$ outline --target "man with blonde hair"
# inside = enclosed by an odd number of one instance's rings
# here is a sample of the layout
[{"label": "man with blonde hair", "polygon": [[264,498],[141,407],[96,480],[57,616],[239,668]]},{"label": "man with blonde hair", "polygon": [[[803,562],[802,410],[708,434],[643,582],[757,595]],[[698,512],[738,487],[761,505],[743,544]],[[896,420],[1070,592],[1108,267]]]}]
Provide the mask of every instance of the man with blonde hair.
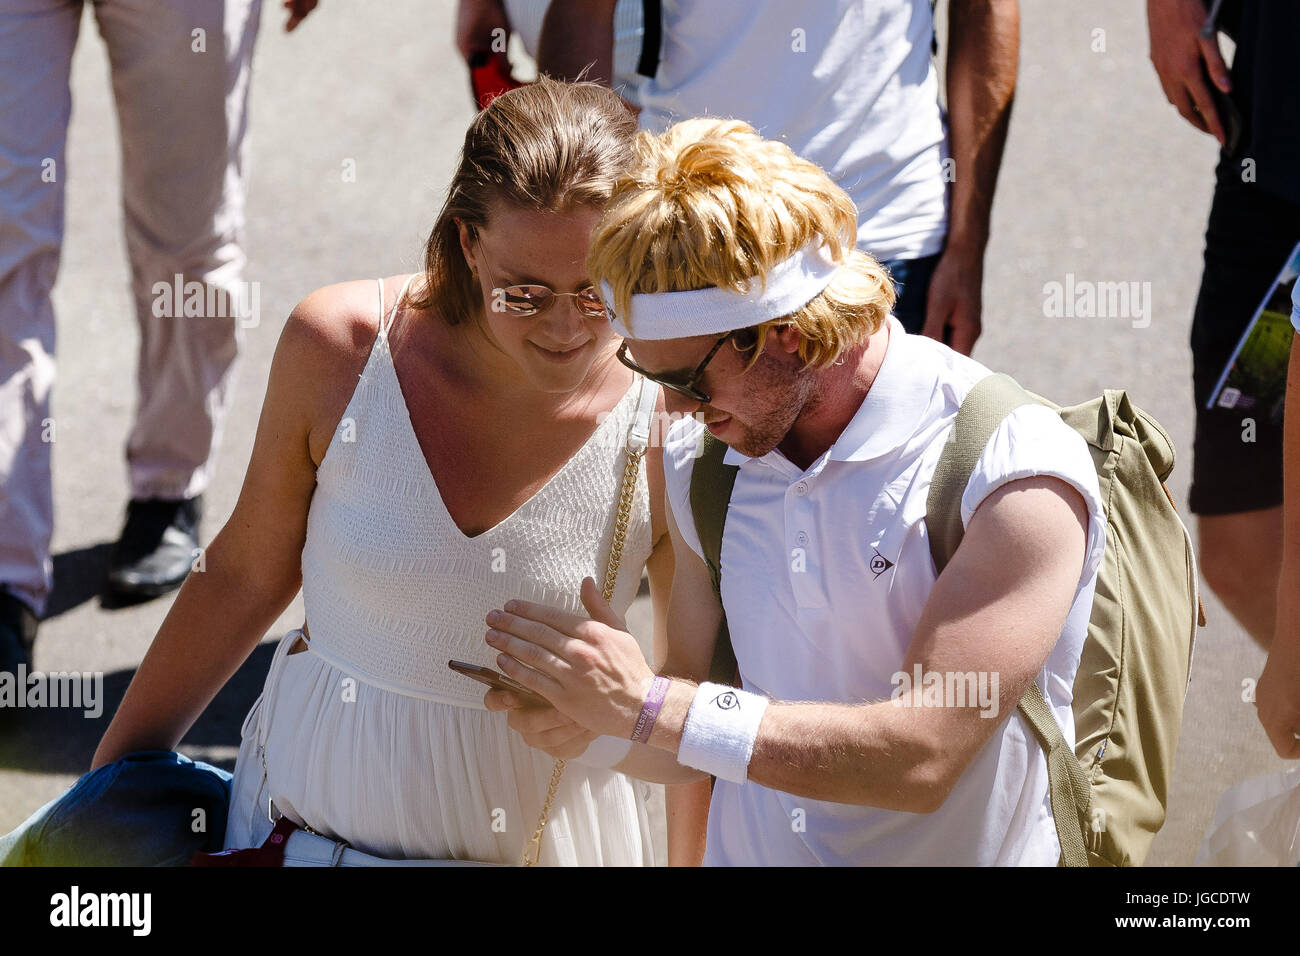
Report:
[{"label": "man with blonde hair", "polygon": [[[1056,864],[1059,854],[1044,756],[1015,704],[1035,680],[1072,747],[1072,691],[1104,546],[1104,514],[1085,441],[1046,406],[1021,406],[1000,423],[978,461],[962,498],[963,542],[940,575],[931,559],[924,516],[931,476],[965,394],[990,371],[932,339],[902,334],[887,277],[871,257],[853,248],[853,204],[817,167],[738,121],[696,120],[638,139],[636,167],[617,190],[592,240],[588,266],[625,341],[620,357],[668,389],[670,411],[690,414],[672,427],[664,456],[676,557],[665,666],[653,674],[590,580],[582,588],[589,619],[520,601],[487,616],[501,669],[553,706],[528,706],[520,696],[490,691],[488,707],[511,710],[510,723],[536,746],[564,753],[588,745],[629,774],[671,783],[715,775],[705,864]],[[692,507],[692,474],[705,430],[729,447],[723,461],[737,471],[721,536],[719,609]],[[739,689],[706,681],[723,609],[736,655]]]}]

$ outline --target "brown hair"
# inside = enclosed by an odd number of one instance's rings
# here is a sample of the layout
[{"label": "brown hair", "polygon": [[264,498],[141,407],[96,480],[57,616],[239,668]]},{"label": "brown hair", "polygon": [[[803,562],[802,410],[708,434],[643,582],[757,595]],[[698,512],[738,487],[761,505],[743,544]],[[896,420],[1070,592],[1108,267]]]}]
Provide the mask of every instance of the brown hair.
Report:
[{"label": "brown hair", "polygon": [[564,83],[541,76],[538,81],[498,96],[471,123],[441,211],[424,248],[424,281],[413,285],[405,300],[415,309],[436,309],[450,325],[481,313],[482,301],[477,281],[471,273],[461,250],[457,218],[474,234],[488,223],[489,209],[495,200],[532,211],[563,212],[586,206],[602,209],[612,193],[614,182],[631,165],[636,123],[619,96],[608,88],[589,82]]},{"label": "brown hair", "polygon": [[626,315],[632,294],[683,291],[712,287],[744,291],[753,279],[810,242],[821,241],[841,267],[828,287],[799,310],[755,326],[741,351],[754,350],[750,365],[758,358],[769,329],[791,323],[801,334],[798,353],[805,366],[824,367],[876,331],[892,311],[896,295],[887,273],[873,257],[856,249],[856,208],[846,193],[813,163],[796,155],[782,142],[762,139],[750,125],[734,119],[697,118],[680,122],[658,136],[643,132],[635,138],[636,166],[619,180],[603,217],[592,235],[587,266],[593,282],[609,281],[616,309]]}]

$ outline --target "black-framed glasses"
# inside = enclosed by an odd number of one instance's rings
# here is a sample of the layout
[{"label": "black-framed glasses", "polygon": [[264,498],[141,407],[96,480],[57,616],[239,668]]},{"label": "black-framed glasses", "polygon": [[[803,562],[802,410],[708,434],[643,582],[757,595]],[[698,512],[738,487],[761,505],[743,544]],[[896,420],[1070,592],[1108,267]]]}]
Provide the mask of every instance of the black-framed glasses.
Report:
[{"label": "black-framed glasses", "polygon": [[609,319],[606,309],[593,284],[589,283],[576,292],[568,293],[556,292],[547,286],[539,283],[517,284],[499,287],[492,275],[490,266],[482,252],[482,245],[479,241],[478,248],[494,292],[493,310],[523,317],[534,316],[546,311],[560,296],[573,296],[578,310],[585,318]]},{"label": "black-framed glasses", "polygon": [[710,404],[711,396],[697,388],[695,384],[703,374],[706,368],[723,344],[734,337],[738,333],[734,331],[728,333],[716,341],[704,358],[690,375],[683,379],[670,374],[654,373],[641,368],[628,354],[628,346],[626,340],[621,344],[617,352],[617,358],[623,364],[646,378],[702,404]]}]

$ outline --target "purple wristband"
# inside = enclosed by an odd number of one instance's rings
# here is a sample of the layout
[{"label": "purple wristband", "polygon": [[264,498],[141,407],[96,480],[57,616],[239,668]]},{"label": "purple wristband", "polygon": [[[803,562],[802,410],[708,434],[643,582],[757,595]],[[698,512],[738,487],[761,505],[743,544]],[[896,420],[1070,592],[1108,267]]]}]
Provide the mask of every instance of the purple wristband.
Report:
[{"label": "purple wristband", "polygon": [[632,742],[647,741],[651,733],[658,716],[671,682],[667,677],[656,676],[653,680],[644,702],[642,709],[631,737]]}]

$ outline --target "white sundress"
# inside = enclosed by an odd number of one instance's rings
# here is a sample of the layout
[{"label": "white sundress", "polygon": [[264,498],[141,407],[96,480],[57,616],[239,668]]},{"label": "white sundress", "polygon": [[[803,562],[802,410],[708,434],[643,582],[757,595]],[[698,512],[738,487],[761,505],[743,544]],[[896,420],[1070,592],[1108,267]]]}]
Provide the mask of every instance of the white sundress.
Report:
[{"label": "white sundress", "polygon": [[[228,848],[260,846],[272,829],[267,800],[293,821],[380,857],[447,858],[516,864],[538,821],[554,763],[507,726],[506,715],[482,707],[483,686],[447,668],[449,658],[494,667],[496,652],[483,642],[486,612],[515,596],[584,613],[577,595],[584,575],[602,582],[624,467],[626,438],[641,390],[640,376],[583,447],[531,498],[492,529],[468,539],[452,521],[418,444],[389,351],[388,333],[397,305],[384,317],[381,280],[380,328],[365,369],[317,473],[302,559],[302,585],[311,646],[295,654],[286,653],[303,633],[295,628],[277,646],[262,694],[244,722],[224,846]],[[568,762],[542,839],[541,865],[663,865],[667,862],[662,786]],[[612,607],[625,615],[652,547],[648,491],[642,464]],[[652,659],[648,635],[641,650]]]}]

